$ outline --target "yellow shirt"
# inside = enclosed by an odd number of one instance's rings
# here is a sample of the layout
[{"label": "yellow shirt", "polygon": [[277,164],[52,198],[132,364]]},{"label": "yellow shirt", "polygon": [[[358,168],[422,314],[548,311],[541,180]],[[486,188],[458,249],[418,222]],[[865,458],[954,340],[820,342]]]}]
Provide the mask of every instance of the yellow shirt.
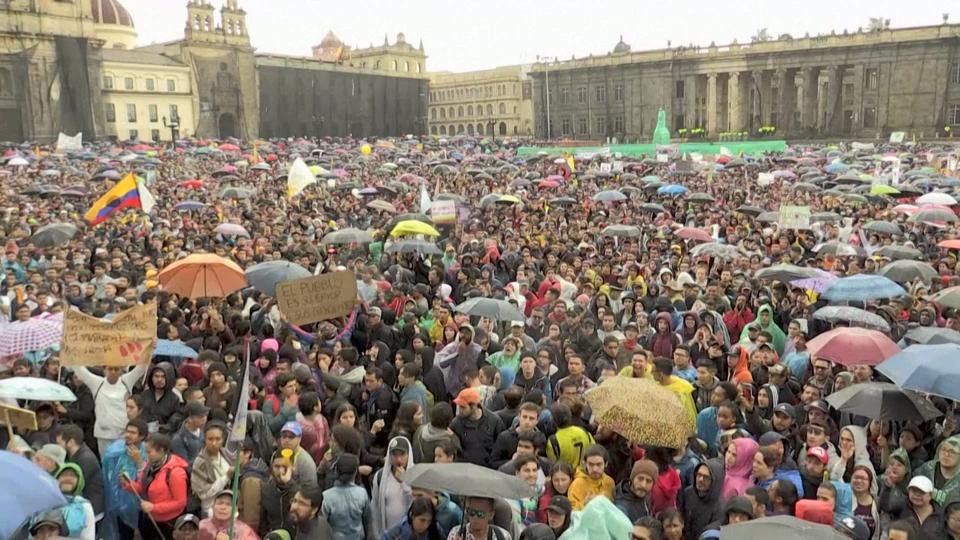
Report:
[{"label": "yellow shirt", "polygon": [[[618,376],[630,378],[633,378],[633,369],[632,365],[625,367],[619,371]],[[652,380],[652,366],[647,364],[646,368],[646,372],[643,377],[644,378]]]},{"label": "yellow shirt", "polygon": [[570,485],[568,491],[568,497],[575,512],[581,510],[593,496],[603,495],[613,502],[614,497],[615,483],[610,475],[604,474],[600,480],[594,480],[581,470],[578,470],[575,478]]}]

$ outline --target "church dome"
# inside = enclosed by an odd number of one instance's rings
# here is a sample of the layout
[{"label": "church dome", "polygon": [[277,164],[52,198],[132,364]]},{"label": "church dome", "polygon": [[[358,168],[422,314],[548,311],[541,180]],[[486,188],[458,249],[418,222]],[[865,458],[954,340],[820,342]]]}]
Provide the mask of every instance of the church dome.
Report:
[{"label": "church dome", "polygon": [[629,44],[628,44],[623,41],[623,37],[621,34],[620,41],[614,46],[613,53],[617,54],[630,52],[631,48]]},{"label": "church dome", "polygon": [[336,36],[331,29],[324,37],[319,45],[319,47],[326,49],[335,49],[343,45],[342,41]]},{"label": "church dome", "polygon": [[95,33],[97,38],[105,42],[104,46],[110,48],[132,49],[137,47],[137,35],[132,17],[123,5],[117,0],[90,0],[92,7],[92,13],[95,24]]}]

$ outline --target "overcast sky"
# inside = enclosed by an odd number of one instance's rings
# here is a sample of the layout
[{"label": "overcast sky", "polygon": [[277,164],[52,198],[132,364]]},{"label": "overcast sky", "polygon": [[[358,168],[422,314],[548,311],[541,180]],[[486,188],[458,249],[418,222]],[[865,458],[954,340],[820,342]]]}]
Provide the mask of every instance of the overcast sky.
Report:
[{"label": "overcast sky", "polygon": [[[870,17],[889,18],[893,27],[941,24],[942,14],[953,10],[951,22],[960,22],[960,4],[955,0],[805,0],[801,3],[782,0],[740,0],[720,2],[709,0],[506,0],[457,1],[443,0],[388,0],[342,1],[328,0],[239,0],[245,11],[253,45],[261,52],[304,55],[331,29],[349,46],[382,45],[385,32],[393,43],[398,32],[404,32],[409,42],[416,46],[421,38],[425,44],[428,71],[466,71],[535,61],[538,54],[566,59],[609,52],[622,36],[636,50],[665,47],[669,39],[674,45],[745,42],[762,27],[774,36],[787,32],[795,37],[868,26]],[[188,0],[120,0],[133,15],[141,44],[182,38]],[[218,9],[223,0],[210,0]]]}]

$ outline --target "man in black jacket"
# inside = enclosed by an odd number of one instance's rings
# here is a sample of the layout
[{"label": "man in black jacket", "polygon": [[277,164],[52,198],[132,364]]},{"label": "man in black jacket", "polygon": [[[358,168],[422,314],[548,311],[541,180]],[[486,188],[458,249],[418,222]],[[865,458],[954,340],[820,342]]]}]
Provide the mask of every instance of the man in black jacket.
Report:
[{"label": "man in black jacket", "polygon": [[160,362],[150,370],[147,380],[147,386],[140,395],[143,401],[143,418],[150,424],[157,426],[167,424],[172,416],[179,409],[180,401],[173,389],[174,384],[176,380],[174,368],[169,362]]},{"label": "man in black jacket", "polygon": [[[498,468],[505,463],[515,458],[520,433],[537,433],[537,425],[539,417],[539,407],[533,403],[528,402],[521,405],[516,427],[502,432],[496,438],[490,459],[492,468]],[[539,448],[543,448],[546,438],[541,434]]]},{"label": "man in black jacket", "polygon": [[318,487],[304,487],[295,491],[289,507],[289,515],[294,520],[293,525],[297,534],[291,536],[296,540],[329,540],[333,538],[333,533],[330,525],[319,513],[323,498],[322,493]]},{"label": "man in black jacket", "polygon": [[[95,516],[102,516],[104,509],[104,490],[103,479],[99,459],[85,443],[83,429],[73,423],[63,427],[58,435],[58,444],[66,450],[68,461],[75,463],[80,466],[85,480],[84,487],[82,494],[91,504]],[[11,485],[10,490],[15,488]]]},{"label": "man in black jacket", "polygon": [[450,428],[459,439],[462,447],[465,460],[471,463],[485,467],[491,467],[491,451],[498,436],[504,429],[501,419],[495,414],[482,408],[480,393],[474,388],[466,388],[461,390],[454,402],[459,408],[457,417],[452,421]]},{"label": "man in black jacket", "polygon": [[719,521],[723,516],[723,502],[721,496],[721,490],[724,480],[724,465],[718,460],[712,459],[698,465],[694,470],[694,483],[682,491],[679,498],[678,510],[684,515],[684,538],[688,540],[696,540],[702,532],[706,530],[710,524]]},{"label": "man in black jacket", "polygon": [[[270,468],[271,475],[269,481],[261,483],[261,507],[260,524],[258,533],[262,536],[272,530],[289,528],[292,511],[291,501],[300,488],[299,484],[293,480],[293,466],[278,450],[271,459]],[[318,509],[322,501],[317,501],[316,505]]]}]

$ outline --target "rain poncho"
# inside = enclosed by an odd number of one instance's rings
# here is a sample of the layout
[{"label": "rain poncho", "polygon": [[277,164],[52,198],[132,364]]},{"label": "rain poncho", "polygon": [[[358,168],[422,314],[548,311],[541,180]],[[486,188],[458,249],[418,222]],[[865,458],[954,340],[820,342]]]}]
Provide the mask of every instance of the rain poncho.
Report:
[{"label": "rain poncho", "polygon": [[749,438],[738,438],[729,443],[736,447],[737,455],[733,467],[726,469],[721,495],[724,499],[745,494],[748,488],[753,486],[751,475],[754,457],[759,447],[757,442]]},{"label": "rain poncho", "polygon": [[853,492],[851,486],[844,482],[835,480],[830,482],[834,487],[836,491],[836,496],[834,508],[834,524],[837,528],[843,519],[849,517],[853,517],[854,505],[854,501]]},{"label": "rain poncho", "polygon": [[619,540],[631,537],[632,525],[629,520],[614,504],[611,500],[606,497],[599,496],[593,498],[581,511],[572,513],[570,527],[560,536],[558,540],[573,540],[588,539],[595,540]]},{"label": "rain poncho", "polygon": [[[391,469],[389,451],[383,468],[373,476],[370,513],[371,525],[375,536],[379,538],[384,532],[401,522],[406,515],[406,510],[412,501],[411,487],[396,479]],[[397,436],[390,440],[387,448],[392,448],[395,444],[406,445],[405,448],[412,448],[410,442],[404,437]],[[414,465],[413,452],[408,450],[407,455],[406,471]],[[403,495],[396,500],[387,500],[397,496],[398,492]]]},{"label": "rain poncho", "polygon": [[[775,323],[775,313],[767,303],[759,308],[755,319],[742,330],[740,337],[740,343],[748,341],[748,330],[750,326],[758,326],[763,331],[769,332],[773,338],[773,345],[778,355],[782,355],[786,341],[786,334]],[[765,311],[769,315],[767,326],[761,325],[762,315]]]},{"label": "rain poncho", "polygon": [[78,478],[78,482],[72,493],[63,493],[69,504],[59,508],[69,531],[69,537],[85,540],[95,540],[95,520],[92,506],[89,501],[81,496],[85,483],[83,474],[79,465],[67,462],[56,473],[57,479],[65,470],[71,470],[75,472]]},{"label": "rain poncho", "polygon": [[[950,445],[956,453],[960,453],[960,435],[954,435],[941,443],[937,450],[936,457],[915,470],[913,476],[925,476],[935,482],[936,477],[940,466],[939,461],[939,449],[944,445]],[[945,502],[954,500],[960,498],[960,472],[958,472],[952,477],[934,491],[934,502],[941,505]]]},{"label": "rain poncho", "polygon": [[[136,478],[138,474],[138,468],[128,454],[126,442],[121,439],[110,444],[105,451],[101,461],[105,490],[105,509],[104,526],[116,527],[116,520],[120,520],[129,527],[136,528],[138,520],[139,504],[135,495],[120,488],[119,473],[125,473],[131,478]],[[146,446],[144,442],[139,445],[140,455],[146,460]]]}]

